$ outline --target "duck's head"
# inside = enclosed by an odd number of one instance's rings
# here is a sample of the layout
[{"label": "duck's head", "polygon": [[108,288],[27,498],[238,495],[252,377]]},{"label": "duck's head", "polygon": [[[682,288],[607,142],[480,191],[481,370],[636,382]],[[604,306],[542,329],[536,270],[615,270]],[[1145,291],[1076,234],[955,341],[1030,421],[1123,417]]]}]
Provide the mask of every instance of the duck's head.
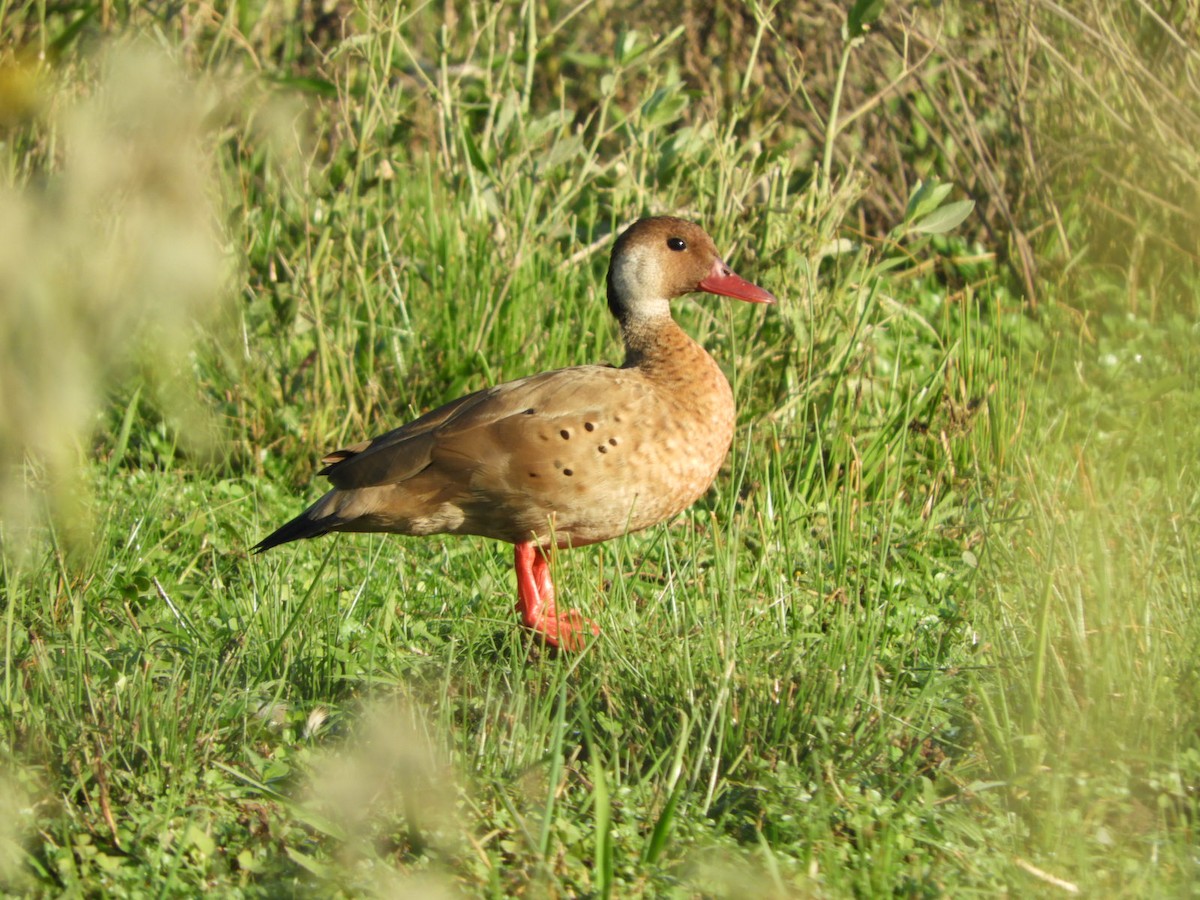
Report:
[{"label": "duck's head", "polygon": [[623,232],[614,244],[607,277],[607,293],[610,310],[621,323],[670,314],[668,304],[671,299],[695,291],[703,291],[758,303],[775,303],[774,295],[738,276],[726,265],[709,235],[696,224],[675,217],[655,217],[640,219]]}]

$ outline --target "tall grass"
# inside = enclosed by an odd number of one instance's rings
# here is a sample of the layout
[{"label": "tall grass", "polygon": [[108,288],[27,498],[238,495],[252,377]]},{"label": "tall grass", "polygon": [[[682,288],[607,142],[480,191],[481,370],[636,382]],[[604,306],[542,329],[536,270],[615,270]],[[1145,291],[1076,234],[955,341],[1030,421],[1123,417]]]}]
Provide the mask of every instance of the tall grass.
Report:
[{"label": "tall grass", "polygon": [[[1094,873],[1088,880],[1099,889],[1165,895],[1174,878],[1194,874],[1197,756],[1196,746],[1194,573],[1190,522],[1197,493],[1190,424],[1196,396],[1189,329],[1126,323],[1105,334],[1096,352],[1075,361],[1072,377],[1055,381],[1066,395],[1049,399],[1040,387],[1030,387],[1030,402],[1052,405],[1060,415],[1043,422],[1020,463],[1027,520],[1019,532],[994,546],[992,589],[995,643],[990,652],[1003,674],[981,693],[983,731],[993,768],[1013,785],[1012,804],[1026,818],[1034,845],[1050,848],[1070,868]],[[1115,846],[1129,859],[1120,868],[1110,863]]]},{"label": "tall grass", "polygon": [[[65,541],[60,518],[48,518],[24,560],[4,559],[4,757],[14,812],[0,833],[0,879],[13,892],[296,893],[638,895],[929,895],[1061,888],[1167,894],[1190,883],[1195,773],[1190,554],[1188,329],[1127,331],[1080,369],[1055,321],[1026,318],[991,255],[948,234],[969,210],[933,179],[888,184],[901,202],[879,206],[879,187],[850,165],[860,127],[892,94],[861,74],[891,33],[893,10],[847,54],[844,115],[826,117],[830,97],[784,53],[797,21],[775,6],[716,16],[711,31],[657,26],[628,12],[619,29],[605,3],[444,8],[363,5],[338,24],[272,4],[208,19],[196,8],[162,20],[140,6],[6,10],[6,33],[65,60],[38,71],[85,95],[98,82],[88,42],[154,23],[172,58],[204,83],[181,160],[217,160],[218,175],[181,184],[207,228],[218,218],[233,278],[217,323],[195,327],[195,348],[164,354],[220,419],[226,453],[198,460],[171,408],[122,354],[104,390],[69,427],[89,445],[79,476],[91,514],[91,544]],[[686,300],[677,315],[727,368],[740,410],[733,452],[712,493],[672,524],[555,559],[559,590],[604,629],[582,655],[543,653],[514,624],[509,553],[483,540],[338,536],[252,561],[245,548],[310,494],[318,455],[481,385],[558,366],[620,358],[600,287],[611,239],[623,224],[647,212],[677,212],[703,221],[736,267],[781,296],[772,311]],[[72,185],[70,162],[55,155],[53,110],[16,122],[4,146],[10,191],[24,203]],[[737,34],[722,65],[690,66],[698,48]],[[151,261],[171,242],[152,232],[117,249]],[[159,181],[130,182],[124,210],[154,201]],[[793,101],[804,96],[819,129],[798,131]],[[120,123],[120,105],[97,104],[101,122]],[[816,177],[828,134],[831,179]]]}]

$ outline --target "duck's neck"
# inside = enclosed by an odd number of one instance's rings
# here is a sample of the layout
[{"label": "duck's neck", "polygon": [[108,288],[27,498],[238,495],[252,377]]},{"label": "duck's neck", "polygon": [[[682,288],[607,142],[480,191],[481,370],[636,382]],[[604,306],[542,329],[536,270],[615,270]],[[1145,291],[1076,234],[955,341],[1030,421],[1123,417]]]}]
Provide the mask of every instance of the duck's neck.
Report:
[{"label": "duck's neck", "polygon": [[647,372],[689,371],[715,364],[704,349],[681,329],[668,312],[659,314],[628,318],[621,323],[626,352],[626,357],[623,368],[637,368]]}]

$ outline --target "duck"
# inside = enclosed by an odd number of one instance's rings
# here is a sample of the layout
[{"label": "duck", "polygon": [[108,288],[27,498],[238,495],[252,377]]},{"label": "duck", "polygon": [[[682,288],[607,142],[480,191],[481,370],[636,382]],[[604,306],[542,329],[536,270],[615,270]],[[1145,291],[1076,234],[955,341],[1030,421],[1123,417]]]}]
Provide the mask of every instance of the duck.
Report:
[{"label": "duck", "polygon": [[582,365],[535,374],[479,390],[445,404],[387,433],[325,455],[319,472],[333,487],[305,510],[254,545],[253,553],[334,532],[382,532],[408,536],[475,535],[513,544],[518,616],[524,626],[552,648],[578,651],[601,631],[576,609],[558,610],[550,565],[552,552],[607,541],[663,523],[692,505],[713,483],[732,443],[736,411],[730,385],[718,363],[673,320],[669,301],[697,291],[765,305],[777,302],[770,292],[740,277],[724,261],[711,237],[696,223],[670,216],[641,218],[622,232],[613,244],[606,281],[608,307],[620,329],[626,357],[622,366]]}]

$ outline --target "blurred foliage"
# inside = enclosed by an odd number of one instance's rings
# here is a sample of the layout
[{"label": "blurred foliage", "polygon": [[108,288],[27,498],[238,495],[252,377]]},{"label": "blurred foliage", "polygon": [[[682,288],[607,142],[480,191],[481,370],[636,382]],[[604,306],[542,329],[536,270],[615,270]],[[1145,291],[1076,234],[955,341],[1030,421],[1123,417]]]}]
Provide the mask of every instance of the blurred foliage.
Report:
[{"label": "blurred foliage", "polygon": [[[74,471],[97,410],[115,383],[143,380],[191,450],[203,450],[210,433],[194,392],[190,358],[196,323],[210,316],[229,283],[219,230],[219,198],[209,143],[202,139],[207,98],[160,55],[144,47],[123,46],[89,61],[95,70],[82,78],[38,70],[26,60],[0,81],[0,90],[9,89],[9,113],[37,116],[37,138],[18,159],[30,170],[0,181],[0,392],[0,457],[17,463],[0,469],[0,508],[8,525],[20,526],[39,501],[25,491],[28,484],[49,485],[47,497],[69,525],[81,513]],[[31,98],[25,106],[10,99],[15,84]]]},{"label": "blurred foliage", "polygon": [[1045,220],[1026,226],[1044,233],[1038,242],[1049,278],[1064,279],[1076,308],[1101,314],[1121,310],[1157,318],[1180,314],[1194,319],[1200,312],[1195,287],[1200,270],[1200,8],[1195,3],[1088,0],[1065,9],[1050,3],[1036,4],[1041,14],[1026,21],[1013,9],[1001,24],[1014,39],[1013,84],[1023,88],[1013,96],[1013,118],[1025,122],[1026,183],[1037,192]]}]

